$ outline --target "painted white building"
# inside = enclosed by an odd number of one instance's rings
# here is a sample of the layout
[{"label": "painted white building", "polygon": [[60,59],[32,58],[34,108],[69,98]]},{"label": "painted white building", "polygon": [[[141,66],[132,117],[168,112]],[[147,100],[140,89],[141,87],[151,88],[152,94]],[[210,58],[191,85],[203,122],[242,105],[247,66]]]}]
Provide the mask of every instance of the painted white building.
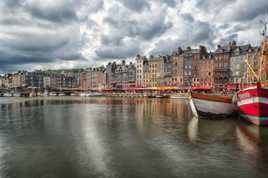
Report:
[{"label": "painted white building", "polygon": [[144,56],[142,56],[138,55],[136,58],[136,87],[144,87],[144,62],[148,61],[146,60],[148,59]]}]

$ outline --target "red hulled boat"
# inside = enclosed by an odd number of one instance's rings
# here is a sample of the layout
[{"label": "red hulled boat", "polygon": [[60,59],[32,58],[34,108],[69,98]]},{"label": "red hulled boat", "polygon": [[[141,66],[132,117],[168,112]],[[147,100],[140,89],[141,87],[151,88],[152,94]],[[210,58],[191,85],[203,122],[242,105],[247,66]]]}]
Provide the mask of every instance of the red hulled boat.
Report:
[{"label": "red hulled boat", "polygon": [[259,72],[258,76],[255,71],[251,65],[249,63],[248,58],[246,61],[248,71],[247,69],[247,75],[252,75],[255,79],[257,82],[250,87],[245,88],[241,90],[237,93],[237,104],[239,108],[239,113],[241,117],[242,118],[254,124],[259,125],[268,125],[268,87],[265,87],[264,83],[267,79],[267,60],[268,56],[267,43],[266,26],[263,35],[264,35],[264,39],[261,44],[260,51]]},{"label": "red hulled boat", "polygon": [[257,125],[268,125],[268,88],[266,87],[262,87],[260,83],[256,84],[258,85],[252,87],[246,88],[238,92],[237,97],[237,105],[238,105],[241,118],[245,119],[248,121]]}]

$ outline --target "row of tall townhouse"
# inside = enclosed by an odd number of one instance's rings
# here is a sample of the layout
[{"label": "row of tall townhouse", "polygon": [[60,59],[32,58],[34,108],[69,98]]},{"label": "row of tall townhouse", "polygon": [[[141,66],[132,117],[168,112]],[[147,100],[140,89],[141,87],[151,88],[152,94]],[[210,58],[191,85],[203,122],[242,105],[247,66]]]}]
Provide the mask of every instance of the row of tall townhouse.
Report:
[{"label": "row of tall townhouse", "polygon": [[145,56],[137,55],[136,59],[136,63],[126,63],[125,59],[120,62],[110,62],[105,66],[83,69],[73,70],[69,70],[52,71],[54,70],[28,72],[24,71],[5,75],[0,78],[0,87],[13,88],[28,87],[54,89],[69,88],[79,88],[84,90],[93,89],[105,89],[103,88],[114,89],[141,88],[151,87],[174,86],[182,87],[191,86],[215,87],[219,89],[225,88],[227,84],[236,84],[246,82],[252,79],[252,75],[247,75],[247,66],[245,62],[246,58],[257,74],[258,71],[260,52],[258,47],[253,47],[249,44],[243,45],[237,45],[234,40],[227,45],[223,46],[218,45],[214,52],[209,52],[205,46],[200,46],[194,49],[190,47],[183,49],[179,47],[169,55],[151,56],[147,57]]},{"label": "row of tall townhouse", "polygon": [[136,60],[136,87],[178,86],[202,86],[215,87],[219,89],[225,88],[227,84],[237,84],[247,82],[251,76],[247,76],[247,66],[244,61],[247,59],[257,74],[258,70],[260,52],[257,47],[252,47],[250,44],[238,46],[234,40],[227,45],[223,46],[218,45],[215,52],[208,52],[205,46],[201,46],[197,49],[191,49],[189,46],[185,49],[179,48],[170,55],[157,57],[151,56],[149,57],[137,55]]},{"label": "row of tall townhouse", "polygon": [[135,87],[136,77],[136,68],[135,64],[131,62],[128,64],[126,64],[125,60],[122,60],[119,64],[115,62],[111,63],[110,61],[106,67],[106,86],[109,88],[115,88],[120,89],[129,88],[133,88]]},{"label": "row of tall townhouse", "polygon": [[82,90],[93,89],[100,89],[104,88],[106,84],[106,80],[105,67],[103,66],[96,68],[89,68],[84,71],[85,72],[80,73],[80,87]]},{"label": "row of tall townhouse", "polygon": [[25,72],[19,72],[21,71],[17,72],[13,74],[6,74],[2,76],[0,76],[0,88],[16,88],[25,86]]},{"label": "row of tall townhouse", "polygon": [[24,71],[11,74],[7,74],[1,77],[1,83],[0,88],[7,88],[11,89],[27,87],[32,88],[49,89],[53,89],[72,88],[79,87],[79,79],[76,77],[80,77],[79,76],[72,74],[68,74],[54,73],[50,71],[44,71],[38,70],[36,71],[30,72]]},{"label": "row of tall townhouse", "polygon": [[168,56],[157,56],[159,57],[150,56],[148,60],[145,56],[138,55],[136,59],[137,66],[136,73],[136,87],[146,87],[169,86],[180,86],[185,85],[189,86],[191,85],[195,85],[196,79],[199,77],[198,72],[199,63],[200,59],[205,59],[207,54],[205,47],[201,46],[200,49],[191,49],[189,46],[185,51],[178,47],[178,50],[173,52],[171,56],[167,55]]}]

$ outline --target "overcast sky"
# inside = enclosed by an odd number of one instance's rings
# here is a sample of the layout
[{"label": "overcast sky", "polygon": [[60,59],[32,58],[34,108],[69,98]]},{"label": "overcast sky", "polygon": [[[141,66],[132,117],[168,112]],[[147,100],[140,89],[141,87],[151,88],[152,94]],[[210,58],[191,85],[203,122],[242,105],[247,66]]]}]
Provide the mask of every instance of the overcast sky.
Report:
[{"label": "overcast sky", "polygon": [[0,73],[21,70],[48,69],[82,67],[105,64],[106,62],[123,59],[133,59],[137,54],[148,55],[168,54],[179,46],[185,47],[190,46],[206,45],[212,49],[218,44],[226,44],[231,40],[237,40],[239,44],[246,43],[258,44],[260,40],[261,25],[260,20],[268,20],[268,0],[0,0]]}]

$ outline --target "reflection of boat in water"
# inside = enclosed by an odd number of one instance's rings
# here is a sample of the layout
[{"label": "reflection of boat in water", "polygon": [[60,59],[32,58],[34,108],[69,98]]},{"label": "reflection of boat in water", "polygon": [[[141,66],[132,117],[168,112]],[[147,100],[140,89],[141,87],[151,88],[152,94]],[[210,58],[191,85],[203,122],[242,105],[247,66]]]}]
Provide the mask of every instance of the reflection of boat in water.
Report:
[{"label": "reflection of boat in water", "polygon": [[234,114],[235,110],[235,106],[232,101],[232,96],[214,95],[206,94],[202,93],[198,93],[192,92],[190,98],[190,106],[192,110],[195,117],[203,116],[207,117],[211,117],[211,116],[219,118],[220,117],[226,117],[231,116]]},{"label": "reflection of boat in water", "polygon": [[187,128],[187,132],[188,138],[190,142],[203,142],[210,143],[221,142],[225,140],[230,138],[230,136],[235,134],[235,127],[236,127],[233,121],[234,120],[209,120],[203,119],[201,120],[194,117],[189,122]]},{"label": "reflection of boat in water", "polygon": [[236,131],[237,136],[239,145],[242,151],[243,150],[246,154],[250,154],[255,156],[255,157],[257,161],[258,157],[263,157],[264,155],[262,154],[267,154],[268,143],[267,142],[268,132],[267,128],[261,127],[257,127],[253,125],[251,125],[245,122],[245,123],[242,122],[237,124]]},{"label": "reflection of boat in water", "polygon": [[192,118],[189,122],[187,130],[188,132],[188,137],[191,142],[193,142],[197,139],[198,133],[198,119],[194,117],[195,118]]},{"label": "reflection of boat in water", "polygon": [[238,139],[239,144],[242,150],[248,153],[254,153],[256,154],[258,149],[257,145],[259,141],[259,134],[258,129],[260,128],[251,126],[244,124],[246,123],[241,123],[240,125],[239,123],[236,129],[236,132]]}]

